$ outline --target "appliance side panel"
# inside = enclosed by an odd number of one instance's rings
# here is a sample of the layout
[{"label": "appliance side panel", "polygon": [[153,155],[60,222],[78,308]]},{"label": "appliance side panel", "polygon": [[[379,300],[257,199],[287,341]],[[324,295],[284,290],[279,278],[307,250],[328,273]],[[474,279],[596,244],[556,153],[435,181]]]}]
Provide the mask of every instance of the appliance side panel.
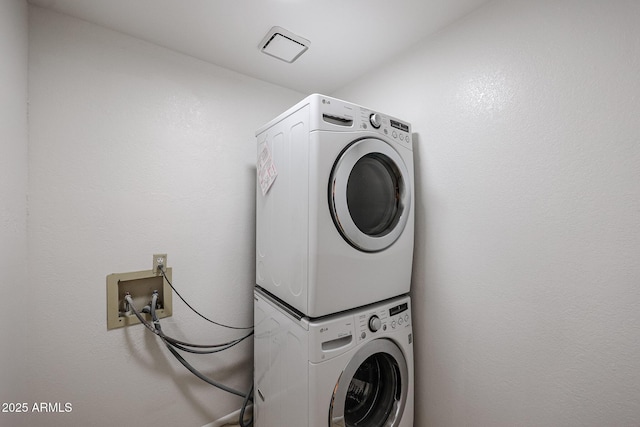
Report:
[{"label": "appliance side panel", "polygon": [[256,283],[300,311],[307,312],[308,237],[309,205],[308,201],[309,117],[309,106],[307,105],[276,122],[257,136],[259,155],[267,144],[277,175],[272,185],[264,196],[259,186],[256,198]]},{"label": "appliance side panel", "polygon": [[255,308],[255,339],[254,343],[255,367],[255,390],[254,395],[255,427],[264,427],[290,425],[301,426],[306,425],[308,413],[308,397],[307,364],[308,340],[307,331],[298,323],[256,293]]}]

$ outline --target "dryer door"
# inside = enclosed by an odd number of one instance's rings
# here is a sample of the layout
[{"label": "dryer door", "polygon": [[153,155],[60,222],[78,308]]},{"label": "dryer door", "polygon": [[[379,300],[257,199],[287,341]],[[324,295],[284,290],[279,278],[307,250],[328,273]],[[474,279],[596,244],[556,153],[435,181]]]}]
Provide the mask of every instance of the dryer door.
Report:
[{"label": "dryer door", "polygon": [[329,427],[397,427],[401,420],[406,402],[408,386],[408,371],[407,364],[402,352],[396,344],[387,339],[377,339],[370,342],[357,351],[341,374],[339,379],[334,388],[329,411]]},{"label": "dryer door", "polygon": [[409,172],[399,153],[387,143],[382,140],[373,138],[365,138],[353,142],[341,153],[334,165],[329,184],[329,204],[334,223],[346,241],[357,249],[367,252],[381,251],[393,244],[400,236],[407,222],[411,199]]}]

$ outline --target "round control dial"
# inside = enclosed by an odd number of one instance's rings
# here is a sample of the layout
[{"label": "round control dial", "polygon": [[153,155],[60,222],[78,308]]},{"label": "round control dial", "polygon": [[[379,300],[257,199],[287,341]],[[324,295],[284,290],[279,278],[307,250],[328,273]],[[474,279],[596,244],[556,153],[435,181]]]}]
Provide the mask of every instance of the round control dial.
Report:
[{"label": "round control dial", "polygon": [[372,126],[377,129],[381,127],[382,122],[382,118],[379,114],[375,113],[374,113],[370,115],[369,119]]},{"label": "round control dial", "polygon": [[381,328],[382,324],[381,320],[380,319],[377,315],[373,315],[369,320],[369,325],[368,325],[371,332],[375,332],[379,330]]}]

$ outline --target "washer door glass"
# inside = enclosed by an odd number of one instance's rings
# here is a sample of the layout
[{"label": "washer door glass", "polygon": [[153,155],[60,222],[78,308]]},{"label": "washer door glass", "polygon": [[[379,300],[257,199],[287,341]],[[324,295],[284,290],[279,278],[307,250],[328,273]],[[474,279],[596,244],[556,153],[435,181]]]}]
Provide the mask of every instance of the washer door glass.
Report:
[{"label": "washer door glass", "polygon": [[406,401],[408,382],[408,373],[406,361],[400,350],[392,341],[385,339],[381,339],[372,341],[356,353],[342,373],[335,387],[331,402],[329,416],[329,427],[395,427],[399,425]]},{"label": "washer door glass", "polygon": [[332,216],[337,228],[348,243],[360,250],[370,252],[383,250],[395,242],[401,234],[407,221],[411,200],[408,171],[401,157],[390,145],[379,139],[368,138],[356,141],[347,147],[338,158],[332,171],[329,186],[329,202]]}]

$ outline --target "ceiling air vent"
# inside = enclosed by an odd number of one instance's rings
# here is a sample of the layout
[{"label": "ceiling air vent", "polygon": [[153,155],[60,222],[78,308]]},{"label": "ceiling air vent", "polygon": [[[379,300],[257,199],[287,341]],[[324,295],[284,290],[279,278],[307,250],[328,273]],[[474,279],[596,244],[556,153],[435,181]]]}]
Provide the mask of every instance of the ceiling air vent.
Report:
[{"label": "ceiling air vent", "polygon": [[260,50],[264,53],[289,63],[293,62],[309,48],[310,41],[298,36],[283,28],[276,26],[269,31],[260,44]]}]

